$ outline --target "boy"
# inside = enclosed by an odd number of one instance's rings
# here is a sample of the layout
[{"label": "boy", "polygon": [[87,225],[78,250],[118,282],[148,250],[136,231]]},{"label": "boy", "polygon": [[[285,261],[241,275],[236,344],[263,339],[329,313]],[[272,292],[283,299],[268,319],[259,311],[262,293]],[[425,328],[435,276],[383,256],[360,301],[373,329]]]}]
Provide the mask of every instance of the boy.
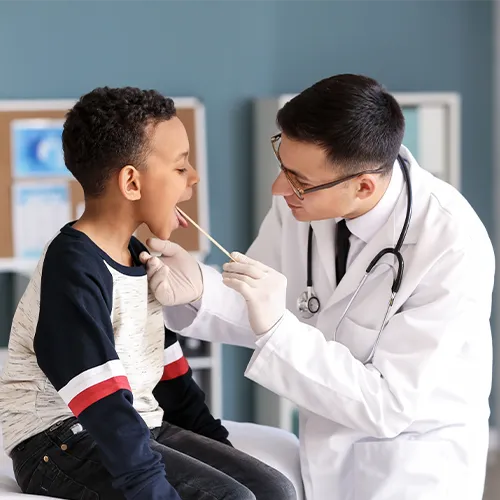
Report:
[{"label": "boy", "polygon": [[187,225],[174,209],[178,202],[188,199],[199,178],[189,162],[189,144],[185,129],[177,117],[173,101],[155,92],[129,88],[99,88],[82,97],[66,117],[63,133],[63,146],[66,165],[84,189],[86,206],[81,219],[65,226],[47,247],[17,309],[11,331],[8,360],[0,382],[0,408],[5,450],[13,459],[15,477],[23,492],[69,499],[127,499],[150,500],[209,499],[294,498],[294,489],[279,473],[231,447],[226,429],[210,414],[174,333],[164,328],[161,306],[149,291],[146,272],[138,257],[145,248],[132,235],[141,223],[146,223],[153,233],[166,240],[175,228]]}]

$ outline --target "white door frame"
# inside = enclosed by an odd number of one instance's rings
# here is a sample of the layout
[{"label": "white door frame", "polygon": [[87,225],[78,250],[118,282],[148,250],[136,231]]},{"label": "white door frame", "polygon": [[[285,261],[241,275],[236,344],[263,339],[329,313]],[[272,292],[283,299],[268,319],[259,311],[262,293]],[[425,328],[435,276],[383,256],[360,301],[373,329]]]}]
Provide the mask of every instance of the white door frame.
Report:
[{"label": "white door frame", "polygon": [[[500,32],[500,2],[494,0],[493,5],[493,52],[494,56],[493,61],[493,222],[494,238],[493,242],[496,250],[496,266],[498,271],[500,263],[500,143]],[[494,413],[496,421],[495,427],[491,433],[491,438],[490,448],[498,448],[498,430],[500,426],[500,340],[499,337],[495,345],[494,356],[493,377]],[[495,292],[493,304],[493,309],[500,312],[500,276],[497,270],[495,281]],[[494,337],[498,338],[498,328],[500,325],[500,314],[496,318],[496,328],[493,332]]]}]

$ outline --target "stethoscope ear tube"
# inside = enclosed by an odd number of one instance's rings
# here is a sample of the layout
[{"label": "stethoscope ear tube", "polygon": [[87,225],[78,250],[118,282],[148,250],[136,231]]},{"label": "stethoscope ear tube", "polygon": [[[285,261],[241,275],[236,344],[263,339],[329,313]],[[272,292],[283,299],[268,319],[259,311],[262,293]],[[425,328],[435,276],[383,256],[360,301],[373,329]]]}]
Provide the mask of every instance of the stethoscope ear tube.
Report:
[{"label": "stethoscope ear tube", "polygon": [[402,281],[404,270],[404,260],[402,254],[398,251],[394,253],[394,254],[398,261],[398,269],[397,274],[392,287],[392,292],[394,295],[397,294],[400,288]]},{"label": "stethoscope ear tube", "polygon": [[379,261],[383,257],[388,254],[392,254],[397,259],[398,263],[396,277],[393,282],[392,289],[393,294],[398,292],[402,282],[404,267],[404,260],[400,251],[395,248],[385,248],[378,253],[373,259],[368,266],[365,272],[368,275]]},{"label": "stethoscope ear tube", "polygon": [[307,265],[307,287],[312,289],[312,253],[311,248],[312,250],[312,245],[313,231],[311,223],[309,226],[308,238],[308,242]]}]

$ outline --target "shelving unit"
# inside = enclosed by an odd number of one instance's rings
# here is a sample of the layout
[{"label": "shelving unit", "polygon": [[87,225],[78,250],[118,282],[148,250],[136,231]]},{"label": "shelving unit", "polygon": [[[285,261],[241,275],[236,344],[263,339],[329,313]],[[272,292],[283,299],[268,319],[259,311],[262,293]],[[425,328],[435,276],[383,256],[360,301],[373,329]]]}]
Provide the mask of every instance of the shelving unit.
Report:
[{"label": "shelving unit", "polygon": [[[460,128],[461,102],[460,95],[456,93],[403,93],[392,93],[403,109],[407,126],[403,144],[408,147],[422,167],[459,189],[461,180],[460,143]],[[253,208],[253,237],[257,236],[258,229],[271,205],[271,186],[280,171],[270,143],[271,136],[278,132],[275,121],[277,112],[283,105],[294,97],[291,93],[272,98],[258,99],[254,101],[253,120],[254,193]],[[255,416],[257,423],[278,427],[298,433],[298,419],[297,410],[294,404],[257,385],[255,398],[256,402],[256,412]]]}]

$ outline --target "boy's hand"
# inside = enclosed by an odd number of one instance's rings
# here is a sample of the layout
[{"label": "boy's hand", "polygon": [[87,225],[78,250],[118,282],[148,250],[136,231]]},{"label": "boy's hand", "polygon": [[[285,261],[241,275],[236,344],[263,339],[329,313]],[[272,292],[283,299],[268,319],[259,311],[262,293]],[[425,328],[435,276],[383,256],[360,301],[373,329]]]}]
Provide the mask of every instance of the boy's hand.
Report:
[{"label": "boy's hand", "polygon": [[152,238],[147,240],[147,245],[155,252],[161,252],[160,257],[154,257],[146,252],[142,252],[139,257],[141,261],[146,267],[149,285],[157,300],[164,306],[173,306],[193,302],[201,298],[203,291],[203,283],[201,270],[196,259],[180,246],[169,241],[164,241],[156,238]]}]

